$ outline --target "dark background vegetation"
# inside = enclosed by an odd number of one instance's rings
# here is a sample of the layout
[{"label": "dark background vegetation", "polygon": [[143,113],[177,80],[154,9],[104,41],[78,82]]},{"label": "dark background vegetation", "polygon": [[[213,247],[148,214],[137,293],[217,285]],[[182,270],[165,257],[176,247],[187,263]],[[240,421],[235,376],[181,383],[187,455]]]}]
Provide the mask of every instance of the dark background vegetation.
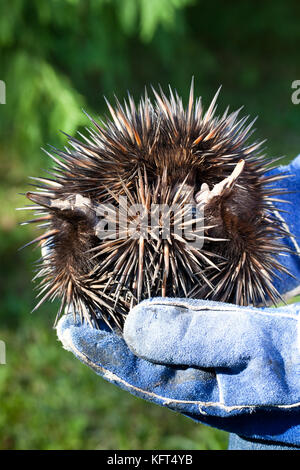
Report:
[{"label": "dark background vegetation", "polygon": [[221,83],[223,88],[218,102],[221,113],[229,103],[233,109],[244,105],[245,114],[258,115],[256,138],[267,138],[267,152],[269,156],[286,155],[286,162],[297,155],[300,149],[300,107],[291,103],[292,81],[299,79],[300,5],[298,1],[273,1],[134,0],[0,0],[0,79],[6,82],[6,105],[0,105],[0,235],[1,277],[0,292],[1,306],[0,339],[7,343],[7,364],[0,367],[0,449],[224,449],[227,444],[227,434],[195,423],[189,419],[133,397],[101,379],[61,348],[52,325],[57,305],[44,305],[37,313],[29,314],[35,303],[32,279],[34,261],[39,253],[29,248],[17,252],[19,247],[30,240],[36,231],[31,227],[19,227],[18,222],[26,220],[26,214],[14,209],[27,203],[20,194],[28,188],[28,175],[38,176],[51,164],[40,148],[50,143],[60,147],[66,144],[66,138],[59,130],[72,134],[89,124],[82,107],[95,117],[105,115],[104,95],[112,100],[115,92],[120,99],[130,90],[136,100],[146,86],[161,84],[165,90],[169,83],[186,99],[191,78],[195,76],[195,89],[207,105]]}]

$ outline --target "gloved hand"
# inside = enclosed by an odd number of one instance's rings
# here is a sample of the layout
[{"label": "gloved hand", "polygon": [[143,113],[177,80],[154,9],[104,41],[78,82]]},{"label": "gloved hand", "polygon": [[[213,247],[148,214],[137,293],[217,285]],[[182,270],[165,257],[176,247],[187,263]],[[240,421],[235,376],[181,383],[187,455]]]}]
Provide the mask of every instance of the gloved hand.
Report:
[{"label": "gloved hand", "polygon": [[[103,324],[100,330],[94,330],[87,325],[74,322],[73,315],[65,315],[58,323],[57,334],[66,349],[104,378],[135,395],[184,414],[194,419],[221,429],[251,438],[262,439],[300,445],[300,347],[299,318],[300,303],[275,309],[242,307],[210,301],[183,299],[155,299],[143,301],[130,312],[125,324],[124,339],[120,334],[111,331]],[[300,224],[296,215],[297,205],[287,214],[281,213],[296,239],[286,241],[295,251],[298,246],[297,238],[300,234]],[[294,175],[284,181],[285,188],[294,190],[300,179],[300,159],[299,157],[285,170]],[[277,287],[281,293],[294,292],[299,285],[299,279],[284,277]],[[281,260],[296,277],[300,277],[300,264],[297,255],[288,255]],[[294,204],[300,201],[300,194],[286,194],[284,199],[290,199]]]},{"label": "gloved hand", "polygon": [[300,351],[299,318],[300,303],[276,309],[258,309],[191,299],[157,299],[143,301],[130,312],[125,324],[124,337],[108,330],[105,326],[100,330],[92,330],[90,326],[74,323],[73,315],[66,315],[59,321],[57,329],[58,336],[65,348],[103,377],[135,395],[189,416],[204,423],[248,437],[291,443],[300,445]]}]

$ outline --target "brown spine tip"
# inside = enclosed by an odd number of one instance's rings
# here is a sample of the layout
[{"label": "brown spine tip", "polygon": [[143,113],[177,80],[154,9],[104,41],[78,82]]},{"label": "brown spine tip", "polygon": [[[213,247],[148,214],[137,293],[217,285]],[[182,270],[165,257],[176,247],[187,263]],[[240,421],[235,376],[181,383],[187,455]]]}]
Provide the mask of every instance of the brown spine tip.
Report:
[{"label": "brown spine tip", "polygon": [[35,203],[44,207],[49,208],[51,207],[51,198],[48,196],[37,193],[31,192],[27,192],[26,195],[27,198],[31,201]]}]

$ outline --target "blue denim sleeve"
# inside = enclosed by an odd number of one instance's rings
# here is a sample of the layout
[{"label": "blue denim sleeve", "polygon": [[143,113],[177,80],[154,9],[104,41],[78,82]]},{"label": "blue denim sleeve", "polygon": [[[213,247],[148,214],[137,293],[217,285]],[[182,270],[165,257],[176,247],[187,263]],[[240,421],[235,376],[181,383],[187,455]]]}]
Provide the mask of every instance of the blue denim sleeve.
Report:
[{"label": "blue denim sleeve", "polygon": [[275,176],[280,173],[285,174],[287,177],[279,181],[274,182],[273,187],[277,186],[287,192],[277,199],[282,199],[288,202],[276,202],[276,206],[279,210],[276,214],[282,221],[287,231],[291,233],[294,237],[285,239],[284,244],[295,254],[287,255],[282,254],[279,258],[280,263],[295,277],[280,273],[278,278],[274,277],[274,284],[278,291],[287,298],[291,298],[300,293],[300,230],[300,220],[299,216],[300,198],[300,154],[289,165],[280,167],[269,172],[269,175],[273,174]]}]

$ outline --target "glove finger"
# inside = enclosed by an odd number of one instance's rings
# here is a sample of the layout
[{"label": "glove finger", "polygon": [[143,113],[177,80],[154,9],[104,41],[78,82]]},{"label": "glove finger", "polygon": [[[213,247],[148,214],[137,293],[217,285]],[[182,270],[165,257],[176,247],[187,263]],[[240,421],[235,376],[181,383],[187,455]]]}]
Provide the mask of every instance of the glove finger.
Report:
[{"label": "glove finger", "polygon": [[290,329],[294,330],[296,323],[293,313],[286,313],[286,307],[282,309],[258,309],[202,300],[154,298],[142,302],[131,310],[126,320],[124,330],[124,338],[131,350],[140,357],[156,363],[208,368],[245,368],[253,356],[264,360],[267,353],[270,357],[277,354],[269,337],[280,342],[280,335],[291,333]]}]

